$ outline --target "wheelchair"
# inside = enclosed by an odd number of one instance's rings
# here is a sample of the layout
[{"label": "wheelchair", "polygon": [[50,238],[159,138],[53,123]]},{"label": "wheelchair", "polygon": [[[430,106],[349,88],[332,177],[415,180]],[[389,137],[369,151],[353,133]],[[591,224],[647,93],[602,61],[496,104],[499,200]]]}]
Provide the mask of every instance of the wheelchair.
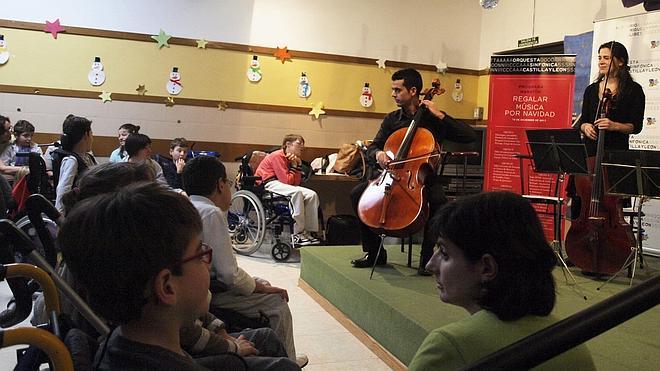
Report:
[{"label": "wheelchair", "polygon": [[272,244],[271,255],[275,261],[286,261],[290,255],[292,248],[296,248],[291,241],[290,237],[293,233],[293,227],[294,221],[291,215],[289,203],[289,197],[264,190],[264,184],[256,184],[262,178],[254,176],[253,170],[263,158],[263,152],[248,152],[243,156],[236,159],[240,164],[236,180],[236,187],[238,191],[232,195],[231,202],[227,215],[228,226],[233,248],[238,253],[242,255],[250,255],[257,251],[266,240]]}]

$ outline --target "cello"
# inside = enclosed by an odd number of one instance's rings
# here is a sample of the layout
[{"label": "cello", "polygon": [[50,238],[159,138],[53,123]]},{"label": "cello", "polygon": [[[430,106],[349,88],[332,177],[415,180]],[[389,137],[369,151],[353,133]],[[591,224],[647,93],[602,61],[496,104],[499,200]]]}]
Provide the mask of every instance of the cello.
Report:
[{"label": "cello", "polygon": [[[579,218],[573,221],[566,237],[566,251],[570,260],[584,272],[600,275],[614,275],[625,263],[635,242],[631,227],[624,219],[620,197],[604,195],[603,191],[606,184],[603,170],[601,165],[604,154],[605,130],[598,131],[596,156],[588,158],[589,173],[594,175],[575,176],[576,195],[581,199],[581,206]],[[607,117],[611,104],[612,94],[609,88],[605,88],[597,111],[601,118]]]},{"label": "cello", "polygon": [[[422,229],[426,222],[429,212],[429,207],[424,195],[424,186],[425,178],[436,171],[441,149],[430,130],[420,127],[419,120],[428,109],[425,105],[420,104],[409,126],[397,130],[389,136],[384,146],[384,151],[389,154],[397,153],[378,178],[370,182],[361,195],[358,205],[358,215],[362,222],[381,235],[388,235],[398,237],[405,237]],[[438,80],[434,80],[431,87],[425,94],[423,100],[431,100],[433,96],[444,92]]]}]

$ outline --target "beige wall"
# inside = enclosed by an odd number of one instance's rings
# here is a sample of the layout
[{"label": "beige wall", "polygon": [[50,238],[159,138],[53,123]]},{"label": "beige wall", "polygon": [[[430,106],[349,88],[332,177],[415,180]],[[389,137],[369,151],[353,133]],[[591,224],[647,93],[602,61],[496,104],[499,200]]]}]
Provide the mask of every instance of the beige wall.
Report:
[{"label": "beige wall", "polygon": [[480,55],[478,65],[482,68],[488,67],[492,53],[517,48],[517,40],[538,35],[540,44],[562,41],[565,35],[575,35],[593,30],[593,21],[646,12],[641,4],[630,8],[624,8],[621,0],[500,0],[499,4],[495,9],[482,11],[481,20]]},{"label": "beige wall", "polygon": [[62,122],[67,114],[72,113],[90,118],[93,122],[93,130],[96,135],[114,136],[118,127],[123,123],[130,122],[139,124],[142,132],[154,138],[167,139],[183,136],[190,140],[263,144],[280,144],[284,133],[295,132],[305,136],[307,146],[332,148],[337,147],[342,143],[373,137],[380,123],[378,119],[331,117],[312,121],[308,115],[266,112],[243,110],[231,110],[223,111],[213,108],[182,106],[167,107],[163,104],[141,103],[113,101],[112,104],[101,104],[100,100],[3,93],[0,96],[0,111],[14,120],[25,119],[35,124],[38,132],[60,133]]}]

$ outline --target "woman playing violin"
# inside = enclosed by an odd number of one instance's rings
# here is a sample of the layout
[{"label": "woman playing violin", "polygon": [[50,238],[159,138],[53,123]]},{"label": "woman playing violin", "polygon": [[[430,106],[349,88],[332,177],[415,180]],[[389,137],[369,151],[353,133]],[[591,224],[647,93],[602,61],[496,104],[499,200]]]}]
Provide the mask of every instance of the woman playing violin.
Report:
[{"label": "woman playing violin", "polygon": [[[595,82],[587,87],[584,94],[581,119],[579,129],[584,134],[587,151],[590,156],[595,155],[598,134],[597,130],[606,130],[605,145],[605,150],[629,150],[629,135],[639,133],[642,129],[645,104],[645,96],[641,86],[633,80],[629,72],[630,68],[628,64],[629,59],[627,49],[620,43],[613,41],[600,45],[598,56],[598,76]],[[597,108],[605,88],[609,88],[612,93],[611,107],[607,118],[598,118]]]}]

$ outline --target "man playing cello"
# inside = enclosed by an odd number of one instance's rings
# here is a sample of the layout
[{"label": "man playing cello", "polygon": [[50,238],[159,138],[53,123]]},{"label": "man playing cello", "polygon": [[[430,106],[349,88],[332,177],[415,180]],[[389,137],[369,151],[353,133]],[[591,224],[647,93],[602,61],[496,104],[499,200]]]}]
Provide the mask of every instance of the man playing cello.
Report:
[{"label": "man playing cello", "polygon": [[[429,130],[439,145],[445,139],[461,143],[469,143],[477,139],[474,130],[468,125],[450,116],[436,107],[434,103],[429,100],[420,101],[419,95],[423,86],[422,78],[419,72],[410,68],[396,71],[392,76],[392,95],[399,109],[388,114],[384,119],[377,134],[367,150],[368,157],[375,160],[381,168],[385,168],[392,159],[392,155],[383,151],[384,146],[390,135],[399,129],[408,127],[421,104],[429,108],[419,121],[418,125]],[[360,233],[365,256],[351,261],[354,267],[359,268],[369,267],[374,264],[380,244],[380,237],[365,224],[360,221]],[[429,220],[446,201],[440,177],[434,174],[427,177],[425,183],[425,191],[429,201],[430,215]],[[427,222],[424,228],[424,236],[422,244],[418,274],[423,275],[430,275],[424,268],[432,255],[435,242]],[[357,185],[351,192],[352,203],[357,216],[358,203],[362,194],[370,183],[366,181]],[[383,250],[376,264],[381,265],[386,264],[387,258],[386,250]]]}]

